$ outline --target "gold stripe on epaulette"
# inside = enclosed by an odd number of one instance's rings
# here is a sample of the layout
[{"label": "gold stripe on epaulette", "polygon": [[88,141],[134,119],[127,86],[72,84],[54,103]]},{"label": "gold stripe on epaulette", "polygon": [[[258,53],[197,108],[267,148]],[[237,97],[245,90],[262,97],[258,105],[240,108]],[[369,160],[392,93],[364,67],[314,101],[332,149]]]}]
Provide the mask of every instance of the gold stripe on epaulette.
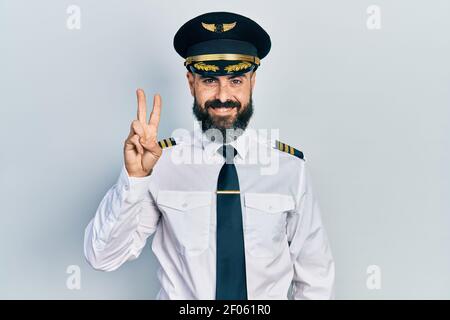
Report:
[{"label": "gold stripe on epaulette", "polygon": [[159,145],[162,149],[174,146],[176,145],[176,140],[174,138],[170,137],[171,138],[167,138],[159,140],[158,143]]},{"label": "gold stripe on epaulette", "polygon": [[278,140],[276,140],[275,143],[275,148],[283,152],[285,152],[292,155],[297,157],[301,159],[304,159],[303,152],[301,152],[301,151]]}]

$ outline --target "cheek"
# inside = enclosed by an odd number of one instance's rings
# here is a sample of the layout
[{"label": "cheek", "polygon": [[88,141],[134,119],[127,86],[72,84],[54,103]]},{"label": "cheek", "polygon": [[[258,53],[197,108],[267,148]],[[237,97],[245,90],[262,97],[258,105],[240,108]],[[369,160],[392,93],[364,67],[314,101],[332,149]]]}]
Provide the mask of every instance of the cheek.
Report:
[{"label": "cheek", "polygon": [[235,96],[241,104],[243,106],[247,105],[249,103],[250,97],[250,91],[244,91],[246,92],[241,92]]},{"label": "cheek", "polygon": [[195,88],[195,92],[194,92],[197,102],[203,107],[206,101],[210,100],[214,100],[215,98],[214,92],[211,90],[206,89],[203,87],[196,86]]}]

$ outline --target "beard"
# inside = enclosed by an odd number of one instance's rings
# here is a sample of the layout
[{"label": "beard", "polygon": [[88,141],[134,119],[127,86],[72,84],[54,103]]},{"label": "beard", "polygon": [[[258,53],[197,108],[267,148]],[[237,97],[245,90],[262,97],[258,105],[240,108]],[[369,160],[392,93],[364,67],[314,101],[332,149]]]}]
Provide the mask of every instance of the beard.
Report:
[{"label": "beard", "polygon": [[[236,138],[246,129],[253,114],[253,106],[252,97],[251,94],[248,104],[242,107],[240,102],[236,101],[227,101],[223,103],[219,100],[210,100],[205,102],[205,107],[203,108],[199,105],[196,97],[194,97],[193,112],[197,120],[201,122],[201,130],[205,133],[219,130],[222,135],[223,139],[222,141],[228,141]],[[207,109],[212,108],[218,108],[220,107],[231,108],[235,107],[237,112],[237,116],[211,116]]]}]

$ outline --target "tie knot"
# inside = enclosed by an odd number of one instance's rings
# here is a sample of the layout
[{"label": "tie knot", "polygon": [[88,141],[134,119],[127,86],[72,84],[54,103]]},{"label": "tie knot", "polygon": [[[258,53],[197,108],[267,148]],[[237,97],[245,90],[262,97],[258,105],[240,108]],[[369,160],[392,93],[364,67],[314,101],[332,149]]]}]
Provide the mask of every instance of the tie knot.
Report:
[{"label": "tie knot", "polygon": [[228,144],[225,144],[220,147],[220,151],[227,163],[229,163],[233,162],[233,160],[237,153],[237,150],[232,146]]}]

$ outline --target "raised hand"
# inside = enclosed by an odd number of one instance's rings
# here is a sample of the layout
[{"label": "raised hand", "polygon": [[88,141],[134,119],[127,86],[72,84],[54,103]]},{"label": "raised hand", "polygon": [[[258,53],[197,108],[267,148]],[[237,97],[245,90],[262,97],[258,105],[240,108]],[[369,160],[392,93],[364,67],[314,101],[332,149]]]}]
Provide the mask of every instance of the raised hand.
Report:
[{"label": "raised hand", "polygon": [[148,123],[146,120],[146,99],[144,91],[141,89],[136,90],[138,106],[137,113],[137,120],[132,121],[130,128],[130,133],[125,141],[124,148],[124,156],[125,166],[130,177],[142,177],[150,175],[152,170],[162,153],[162,148],[158,145],[157,134],[160,117],[161,105],[161,98],[159,94],[155,94],[153,100],[153,108]]}]

